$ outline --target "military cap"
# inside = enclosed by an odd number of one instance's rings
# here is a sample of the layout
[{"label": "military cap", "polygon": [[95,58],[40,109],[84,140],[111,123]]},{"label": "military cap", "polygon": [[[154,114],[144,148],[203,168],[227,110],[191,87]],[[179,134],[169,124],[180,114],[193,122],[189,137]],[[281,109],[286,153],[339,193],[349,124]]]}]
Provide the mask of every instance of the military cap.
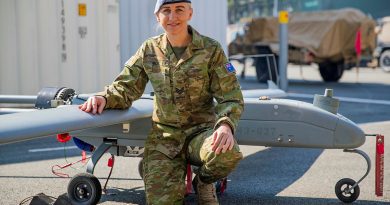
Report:
[{"label": "military cap", "polygon": [[154,13],[156,14],[158,12],[162,5],[167,4],[177,3],[184,2],[191,3],[191,0],[157,0],[156,3]]}]

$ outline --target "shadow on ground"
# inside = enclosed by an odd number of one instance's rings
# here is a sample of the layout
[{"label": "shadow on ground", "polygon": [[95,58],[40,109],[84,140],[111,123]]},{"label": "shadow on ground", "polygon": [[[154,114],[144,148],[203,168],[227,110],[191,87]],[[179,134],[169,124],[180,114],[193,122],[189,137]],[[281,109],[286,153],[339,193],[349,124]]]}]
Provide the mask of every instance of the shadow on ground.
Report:
[{"label": "shadow on ground", "polygon": [[[273,202],[276,200],[282,200],[275,196],[280,192],[300,178],[310,167],[322,152],[322,150],[316,149],[273,148],[269,148],[248,156],[242,161],[234,172],[229,176],[228,189],[221,197],[221,204],[255,204]],[[103,196],[101,202],[108,201],[118,201],[126,203],[139,204],[144,204],[144,191],[139,187],[130,189],[116,189],[111,191],[117,195]],[[186,199],[186,204],[197,204],[196,195],[191,194]]]},{"label": "shadow on ground", "polygon": [[[269,148],[248,156],[242,161],[238,167],[229,177],[228,187],[226,192],[220,196],[220,204],[225,205],[253,205],[257,204],[288,205],[339,205],[344,204],[337,199],[315,198],[309,196],[293,197],[275,196],[303,176],[323,151],[319,149],[272,148]],[[129,189],[117,188],[113,187],[108,191],[114,195],[103,195],[100,202],[107,202],[111,201],[134,204],[145,205],[145,194],[142,187],[138,187]],[[385,202],[358,200],[353,204],[376,205],[389,204],[389,202]],[[186,199],[186,205],[197,205],[196,194],[190,194]]]}]

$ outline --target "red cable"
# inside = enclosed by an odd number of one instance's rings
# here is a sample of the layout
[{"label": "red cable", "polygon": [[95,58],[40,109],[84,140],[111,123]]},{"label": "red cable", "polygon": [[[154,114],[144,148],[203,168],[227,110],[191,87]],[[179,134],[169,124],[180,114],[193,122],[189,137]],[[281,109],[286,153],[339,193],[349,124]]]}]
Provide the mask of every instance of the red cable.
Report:
[{"label": "red cable", "polygon": [[[58,172],[56,171],[64,169],[82,161],[86,159],[82,159],[80,160],[79,160],[75,162],[69,163],[65,165],[59,166],[61,165],[56,165],[52,166],[52,173],[57,176],[65,178],[69,178],[69,175],[64,173]],[[87,159],[91,158],[89,157],[85,158]],[[55,169],[56,168],[58,169]]]},{"label": "red cable", "polygon": [[108,161],[108,166],[111,167],[110,171],[104,186],[103,189],[103,193],[106,193],[107,195],[107,191],[106,187],[111,176],[113,170],[115,159],[114,155],[112,154],[111,153],[111,157]]}]

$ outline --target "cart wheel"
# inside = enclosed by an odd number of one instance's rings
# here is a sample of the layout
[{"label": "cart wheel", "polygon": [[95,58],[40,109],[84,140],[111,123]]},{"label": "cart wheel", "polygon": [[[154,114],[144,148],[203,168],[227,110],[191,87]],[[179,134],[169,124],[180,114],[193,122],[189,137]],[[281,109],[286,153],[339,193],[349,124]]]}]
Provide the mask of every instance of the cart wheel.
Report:
[{"label": "cart wheel", "polygon": [[349,178],[343,178],[336,183],[335,188],[335,192],[338,199],[345,203],[351,203],[355,201],[359,196],[360,192],[360,189],[358,185],[348,193],[346,191],[352,187],[356,182],[353,180]]},{"label": "cart wheel", "polygon": [[215,185],[216,186],[216,190],[217,194],[223,194],[227,187],[227,178],[223,178],[223,179],[217,181]]},{"label": "cart wheel", "polygon": [[141,159],[138,164],[138,170],[139,174],[143,180],[144,177],[143,176],[143,159]]},{"label": "cart wheel", "polygon": [[94,175],[87,173],[82,173],[75,175],[70,181],[68,185],[68,190],[67,190],[70,201],[75,205],[94,205],[98,203],[101,197],[102,192],[101,185],[99,181]]}]

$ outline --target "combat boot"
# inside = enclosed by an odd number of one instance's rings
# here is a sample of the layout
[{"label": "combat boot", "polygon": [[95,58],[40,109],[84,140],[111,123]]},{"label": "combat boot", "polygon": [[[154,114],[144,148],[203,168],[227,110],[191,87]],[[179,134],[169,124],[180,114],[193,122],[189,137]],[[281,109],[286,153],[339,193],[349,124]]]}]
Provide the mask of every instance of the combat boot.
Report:
[{"label": "combat boot", "polygon": [[192,183],[195,190],[197,194],[198,202],[199,205],[219,205],[218,198],[216,193],[216,189],[214,184],[213,183],[209,184],[205,183],[200,180],[198,174],[194,179]]}]

